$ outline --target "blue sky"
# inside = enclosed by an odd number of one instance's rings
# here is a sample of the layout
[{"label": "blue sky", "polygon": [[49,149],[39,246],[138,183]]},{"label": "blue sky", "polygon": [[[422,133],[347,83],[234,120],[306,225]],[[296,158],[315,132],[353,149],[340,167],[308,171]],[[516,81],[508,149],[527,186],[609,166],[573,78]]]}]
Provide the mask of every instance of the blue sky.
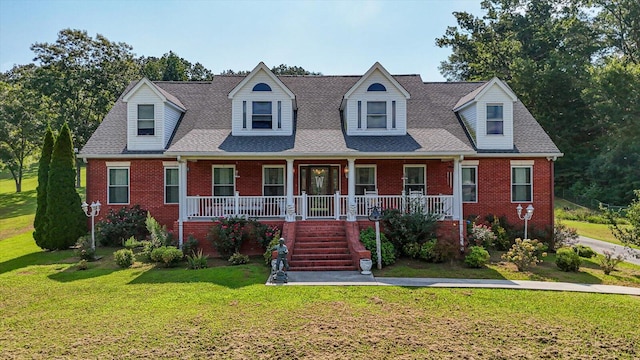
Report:
[{"label": "blue sky", "polygon": [[153,1],[139,0],[0,0],[0,71],[6,71],[16,64],[31,63],[34,53],[29,49],[31,44],[38,42],[54,42],[60,30],[66,28],[86,30],[91,36],[102,34],[112,41],[129,43],[138,56],[160,56],[171,50],[192,63],[199,62],[216,74],[227,69],[251,71],[261,60],[271,67],[282,63],[299,66],[328,75],[363,74],[377,60],[392,74],[421,74],[424,81],[444,81],[438,70],[438,64],[450,54],[450,49],[441,49],[435,46],[435,38],[442,36],[448,26],[455,26],[453,11],[465,11],[481,15],[480,0],[365,1],[255,1],[157,0]]}]

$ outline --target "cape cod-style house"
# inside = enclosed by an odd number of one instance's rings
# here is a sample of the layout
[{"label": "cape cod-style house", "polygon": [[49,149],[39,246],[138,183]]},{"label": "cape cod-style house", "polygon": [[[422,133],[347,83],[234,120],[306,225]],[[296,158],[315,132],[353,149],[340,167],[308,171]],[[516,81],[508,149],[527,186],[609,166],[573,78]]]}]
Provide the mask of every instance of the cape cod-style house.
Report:
[{"label": "cape cod-style house", "polygon": [[[439,214],[440,220],[462,238],[467,216],[505,215],[510,222],[518,225],[517,205],[536,207],[530,223],[539,228],[553,226],[553,162],[562,154],[509,87],[497,78],[484,82],[423,82],[419,75],[392,75],[378,62],[360,76],[276,76],[261,62],[247,76],[216,76],[211,82],[152,82],[145,78],[128,86],[78,156],[87,162],[87,201],[100,200],[106,210],[139,204],[177,235],[181,244],[192,233],[206,250],[212,251],[205,236],[213,218],[237,215],[252,217],[280,226],[289,246],[292,269],[354,269],[360,257],[369,256],[357,242],[358,229],[371,224],[366,218],[372,206],[409,210],[418,203],[423,210]],[[247,252],[261,253],[261,249],[246,248]]]}]

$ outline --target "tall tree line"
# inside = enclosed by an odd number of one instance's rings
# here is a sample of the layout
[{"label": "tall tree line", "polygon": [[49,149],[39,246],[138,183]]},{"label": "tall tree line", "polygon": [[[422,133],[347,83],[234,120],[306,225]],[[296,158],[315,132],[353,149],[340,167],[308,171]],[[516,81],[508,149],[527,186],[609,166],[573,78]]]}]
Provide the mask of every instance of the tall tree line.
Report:
[{"label": "tall tree line", "polygon": [[458,26],[447,28],[445,34],[436,40],[437,46],[451,48],[452,53],[440,66],[441,73],[449,80],[487,80],[496,75],[507,82],[542,125],[565,155],[556,164],[556,188],[611,203],[628,204],[633,197],[633,189],[640,189],[640,49],[640,3],[636,0],[484,0],[481,5],[485,15],[479,17],[465,12],[453,12]]}]

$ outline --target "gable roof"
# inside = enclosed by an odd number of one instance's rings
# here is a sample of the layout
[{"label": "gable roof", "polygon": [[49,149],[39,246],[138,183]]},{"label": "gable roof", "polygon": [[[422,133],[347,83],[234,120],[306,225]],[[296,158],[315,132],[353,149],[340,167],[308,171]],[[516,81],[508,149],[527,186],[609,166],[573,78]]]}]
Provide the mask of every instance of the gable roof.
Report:
[{"label": "gable roof", "polygon": [[124,102],[128,102],[131,96],[137,92],[143,85],[147,85],[163,102],[168,102],[184,112],[186,108],[178,98],[163,89],[158,87],[152,82],[148,78],[144,77],[139,81],[131,88],[125,91],[122,98]]},{"label": "gable roof", "polygon": [[242,88],[261,71],[263,71],[279,86],[284,90],[291,99],[295,99],[294,93],[283,83],[273,73],[263,62],[260,62],[238,85],[229,92],[228,96],[230,99],[234,97],[237,92]]},{"label": "gable roof", "polygon": [[482,97],[493,85],[499,86],[514,102],[517,101],[517,97],[508,85],[495,76],[494,78],[484,84],[475,90],[468,94],[462,97],[455,105],[453,109],[454,111],[458,111],[466,106]]},{"label": "gable roof", "polygon": [[[81,151],[80,157],[102,157],[163,156],[252,157],[267,157],[280,158],[284,156],[331,157],[355,156],[361,157],[390,156],[404,157],[419,156],[449,156],[482,154],[490,151],[477,151],[453,110],[461,99],[470,94],[479,94],[489,82],[444,82],[424,83],[419,75],[397,75],[391,77],[412,96],[407,102],[407,134],[403,136],[347,136],[342,127],[340,105],[344,96],[363,76],[281,76],[277,77],[295,96],[298,109],[294,133],[290,136],[231,136],[231,101],[227,95],[244,81],[246,77],[221,75],[208,82],[153,82],[156,88],[172,95],[187,108],[166,150],[138,152],[127,150],[127,110],[123,98],[137,83],[130,84]],[[562,156],[560,152],[545,132],[520,101],[514,104],[514,146],[513,150],[493,152],[509,156]]]},{"label": "gable roof", "polygon": [[386,78],[408,99],[410,98],[410,94],[402,85],[398,83],[390,73],[378,62],[376,62],[348,91],[344,95],[345,99],[349,97],[357,88],[361,86],[363,82],[367,80],[376,70],[381,72],[385,78]]}]

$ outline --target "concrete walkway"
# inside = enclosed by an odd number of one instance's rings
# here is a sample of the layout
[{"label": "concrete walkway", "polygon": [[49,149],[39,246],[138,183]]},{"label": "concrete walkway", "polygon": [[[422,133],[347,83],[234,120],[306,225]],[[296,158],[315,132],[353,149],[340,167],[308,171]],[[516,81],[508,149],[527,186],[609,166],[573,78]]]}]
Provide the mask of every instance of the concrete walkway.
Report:
[{"label": "concrete walkway", "polygon": [[266,285],[285,286],[392,286],[415,287],[454,288],[492,288],[561,291],[633,295],[640,296],[640,288],[610,285],[590,284],[581,284],[558,282],[526,281],[518,280],[465,279],[433,278],[407,278],[375,277],[371,275],[362,275],[356,271],[297,272],[291,270],[288,274],[288,282],[284,284],[274,284],[267,281]]}]

